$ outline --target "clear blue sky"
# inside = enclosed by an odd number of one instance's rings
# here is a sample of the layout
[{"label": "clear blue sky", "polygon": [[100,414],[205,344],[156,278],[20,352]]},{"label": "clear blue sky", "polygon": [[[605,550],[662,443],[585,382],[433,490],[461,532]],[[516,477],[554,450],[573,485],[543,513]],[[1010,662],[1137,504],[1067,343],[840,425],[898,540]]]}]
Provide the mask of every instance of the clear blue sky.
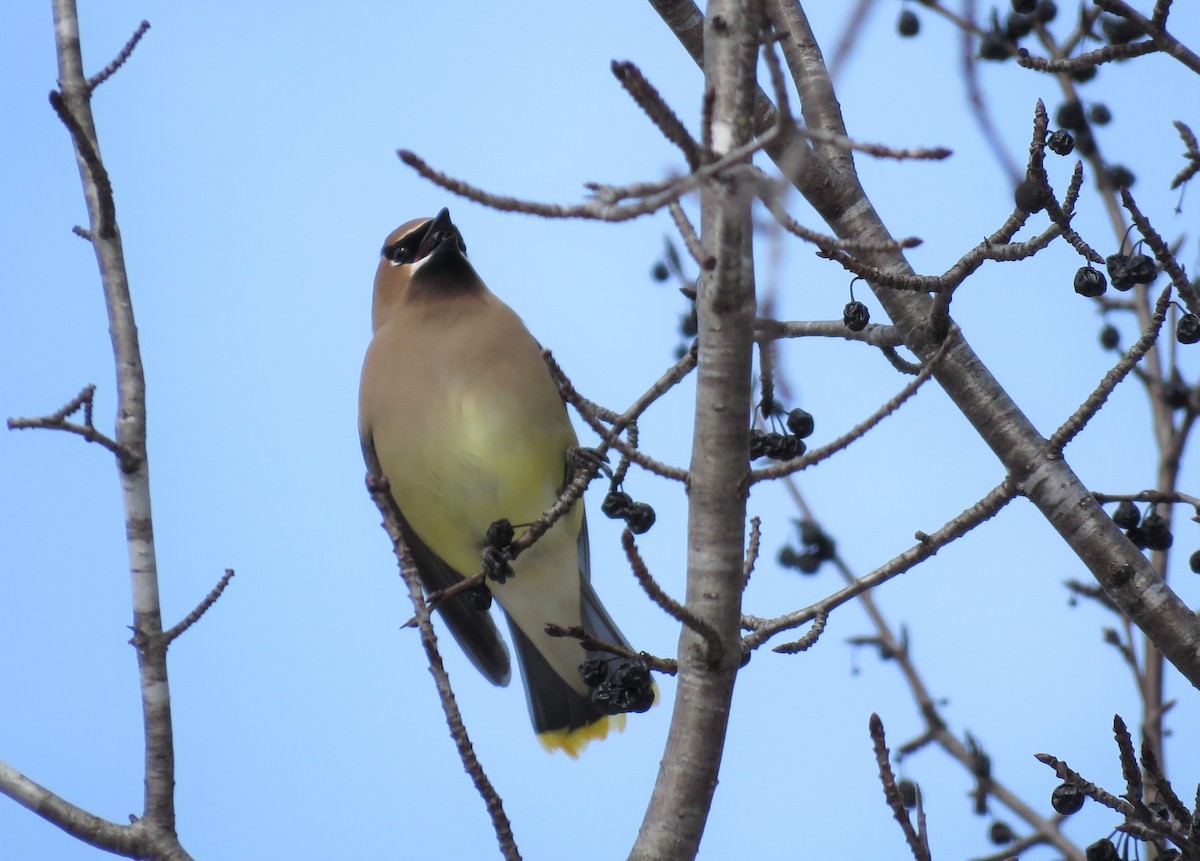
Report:
[{"label": "clear blue sky", "polygon": [[[451,197],[414,176],[393,154],[401,146],[484,188],[546,201],[580,200],[583,182],[658,180],[682,164],[610,76],[611,59],[635,60],[696,130],[701,76],[647,4],[177,3],[82,0],[82,33],[88,70],[103,67],[144,17],[153,27],[126,68],[97,92],[93,108],[118,207],[147,373],[155,532],[167,624],[185,615],[229,566],[239,572],[221,602],[170,651],[181,839],[197,858],[488,858],[495,852],[489,823],[449,740],[415,634],[398,628],[411,611],[363,479],[356,429],[357,375],[368,337],[371,283],[381,240],[396,224],[448,205],[485,280],[519,312],[589,398],[622,409],[671,362],[683,299],[648,276],[671,224],[665,214],[617,226],[503,215]],[[111,457],[71,436],[26,431],[0,435],[0,758],[84,808],[121,822],[141,807],[141,734],[119,495]],[[1050,750],[1101,783],[1120,778],[1108,733],[1113,712],[1138,719],[1128,671],[1097,641],[1110,619],[1094,607],[1068,608],[1062,580],[1087,574],[1030,506],[1018,501],[963,542],[876,593],[890,619],[908,624],[916,658],[955,731],[970,730],[992,754],[997,776],[1045,808],[1054,778],[1031,754]],[[866,729],[869,713],[879,711],[895,747],[919,731],[919,718],[894,669],[844,642],[872,630],[855,606],[836,612],[819,647],[803,657],[759,653],[738,680],[727,753],[701,857],[905,857],[903,841],[881,799]],[[113,366],[92,250],[69,231],[86,218],[68,137],[45,100],[56,79],[49,2],[16,2],[0,9],[0,221],[6,268],[0,303],[0,413],[44,415],[96,382],[98,426],[112,427]],[[943,164],[858,161],[869,193],[894,233],[926,238],[909,257],[920,272],[938,273],[1005,218],[1012,191],[966,112],[954,31],[924,11],[920,39],[895,37],[896,4],[882,4],[838,86],[853,135],[902,146],[949,145],[956,155]],[[664,703],[575,762],[545,754],[533,738],[519,688],[490,688],[448,642],[444,651],[468,726],[529,859],[621,858],[632,843],[659,763],[675,688],[660,680]],[[930,386],[869,438],[800,479],[804,492],[854,568],[864,574],[965,508],[1002,478],[1001,468],[941,393]],[[1108,369],[1093,306],[1070,290],[1077,257],[1061,242],[1029,264],[985,266],[953,303],[969,340],[1042,431],[1051,432]],[[1167,59],[1108,69],[1085,92],[1114,110],[1101,147],[1138,174],[1135,192],[1167,238],[1196,227],[1194,188],[1180,217],[1165,185],[1184,162],[1170,119],[1195,120],[1196,80]],[[780,362],[825,442],[869,413],[905,382],[870,348],[826,341],[787,345]],[[1072,465],[1099,490],[1134,492],[1154,481],[1144,394],[1128,386],[1067,452]],[[617,524],[591,516],[596,588],[637,646],[669,656],[678,628],[644,599],[620,556]],[[764,519],[764,555],[746,597],[746,612],[769,616],[804,605],[836,588],[833,572],[803,580],[773,563],[794,512],[779,489],[758,487],[749,508]],[[969,816],[967,775],[931,750],[904,766],[925,788],[935,856],[985,855],[986,821]],[[777,274],[784,317],[821,320],[839,317],[849,278],[806,246],[788,242]],[[683,595],[685,502],[677,487],[634,473],[627,489],[657,506],[659,524],[639,541],[652,571],[672,594]],[[1023,162],[1036,97],[1059,103],[1052,80],[1006,66],[982,70],[1006,146]],[[94,859],[101,854],[0,798],[0,859]],[[1169,754],[1182,794],[1198,780],[1200,697],[1172,675]],[[642,423],[644,448],[674,464],[687,464],[692,390],[681,386]],[[1179,589],[1195,607],[1200,585],[1184,562],[1200,538],[1182,511],[1176,538]],[[1075,224],[1102,249],[1116,244],[1091,191]],[[841,31],[847,3],[809,3],[827,52]],[[1112,818],[1090,812],[1070,829],[1083,844],[1107,833]],[[1200,34],[1197,6],[1180,2],[1172,13],[1179,33]],[[1062,193],[1074,159],[1049,159],[1053,184]],[[772,264],[765,244],[758,258],[764,285]],[[1198,472],[1189,460],[1182,481],[1194,491]],[[1197,267],[1194,235],[1181,259]]]}]

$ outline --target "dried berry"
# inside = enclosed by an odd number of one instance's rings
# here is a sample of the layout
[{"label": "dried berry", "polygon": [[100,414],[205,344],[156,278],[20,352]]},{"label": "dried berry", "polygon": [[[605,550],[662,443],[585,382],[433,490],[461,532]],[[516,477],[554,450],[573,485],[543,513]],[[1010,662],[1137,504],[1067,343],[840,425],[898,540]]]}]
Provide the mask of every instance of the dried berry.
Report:
[{"label": "dried berry", "polygon": [[1200,341],[1200,317],[1191,313],[1187,313],[1179,318],[1176,330],[1176,337],[1179,342],[1183,344],[1193,344]]},{"label": "dried berry", "polygon": [[1074,276],[1074,290],[1081,295],[1088,297],[1096,297],[1101,295],[1105,292],[1107,285],[1106,279],[1102,273],[1088,265],[1080,268]]},{"label": "dried berry", "polygon": [[1075,130],[1076,151],[1083,156],[1088,157],[1096,153],[1096,144],[1093,132],[1090,127],[1083,127]]},{"label": "dried berry", "polygon": [[1189,567],[1193,573],[1200,573],[1200,550],[1196,550],[1189,558]]},{"label": "dried berry", "polygon": [[606,516],[613,519],[623,518],[633,502],[632,498],[629,494],[612,488],[605,497],[601,505],[601,512]]},{"label": "dried berry", "polygon": [[1064,816],[1071,815],[1079,811],[1083,806],[1086,796],[1079,786],[1069,783],[1063,783],[1054,789],[1052,793],[1051,802],[1053,809]]},{"label": "dried berry", "polygon": [[595,688],[608,679],[608,660],[598,655],[591,655],[579,665],[578,670],[585,684],[589,687]]},{"label": "dried berry", "polygon": [[1131,529],[1137,527],[1141,521],[1141,515],[1135,504],[1129,500],[1123,500],[1114,511],[1112,515],[1112,519],[1117,526],[1123,529]]},{"label": "dried berry", "polygon": [[802,439],[806,438],[812,434],[814,430],[814,420],[812,415],[806,411],[800,408],[795,408],[788,413],[786,423],[790,432],[797,437]]},{"label": "dried berry", "polygon": [[492,594],[486,584],[481,583],[464,592],[462,596],[464,602],[474,610],[483,611],[489,610],[492,604]]},{"label": "dried berry", "polygon": [[665,262],[659,261],[652,266],[651,277],[658,282],[663,282],[667,280],[669,276],[669,270]]},{"label": "dried berry", "polygon": [[1135,285],[1128,270],[1129,257],[1120,253],[1111,255],[1106,258],[1106,266],[1113,288],[1119,291],[1127,291]]},{"label": "dried berry", "polygon": [[1098,70],[1096,66],[1087,66],[1070,73],[1071,78],[1078,83],[1085,83],[1096,77]]},{"label": "dried berry", "polygon": [[1122,165],[1111,165],[1106,168],[1106,174],[1110,183],[1115,187],[1122,188],[1131,188],[1134,184],[1136,180],[1135,176],[1129,169]]},{"label": "dried berry", "polygon": [[1099,336],[1100,345],[1107,350],[1113,350],[1119,348],[1120,338],[1119,332],[1116,327],[1111,324],[1106,324],[1101,330]]},{"label": "dried berry", "polygon": [[696,309],[693,305],[689,313],[681,316],[679,328],[680,334],[685,337],[694,337],[698,331],[698,318]]},{"label": "dried berry", "polygon": [[1047,186],[1037,178],[1028,177],[1016,187],[1014,194],[1014,200],[1017,207],[1028,213],[1037,213],[1044,209],[1049,199],[1049,191]]},{"label": "dried berry", "polygon": [[1060,156],[1065,156],[1070,154],[1074,150],[1075,144],[1074,139],[1070,133],[1064,129],[1058,129],[1051,133],[1047,139],[1047,146],[1051,151]]},{"label": "dried berry", "polygon": [[991,842],[996,845],[1004,845],[1012,842],[1016,839],[1016,835],[1008,824],[1000,820],[995,820],[990,824],[988,835]]},{"label": "dried berry", "polygon": [[1141,538],[1145,548],[1154,551],[1164,551],[1170,548],[1173,542],[1173,536],[1166,520],[1155,511],[1151,511],[1144,517],[1140,526]]},{"label": "dried berry", "polygon": [[1020,14],[1027,15],[1034,12],[1037,5],[1036,0],[1011,0],[1011,5],[1014,12]]},{"label": "dried berry", "polygon": [[979,52],[979,59],[993,61],[1004,61],[1010,56],[1010,48],[1006,35],[993,24],[993,28],[983,33],[980,39]]},{"label": "dried berry", "polygon": [[869,311],[864,304],[855,300],[853,300],[844,306],[843,318],[845,326],[852,331],[860,331],[864,329],[869,321]]},{"label": "dried berry", "polygon": [[1155,263],[1154,259],[1144,254],[1135,254],[1129,260],[1126,266],[1129,277],[1135,284],[1151,284],[1157,277],[1159,271]]},{"label": "dried berry", "polygon": [[1125,18],[1114,16],[1106,15],[1101,19],[1100,27],[1110,44],[1126,44],[1133,41],[1142,35],[1142,31],[1137,25]]},{"label": "dried berry", "polygon": [[510,521],[506,519],[501,519],[492,523],[488,528],[485,535],[485,539],[489,547],[498,548],[506,548],[511,544],[515,536],[515,531]]},{"label": "dried berry", "polygon": [[1098,103],[1092,106],[1089,111],[1089,119],[1093,124],[1102,126],[1107,124],[1111,121],[1112,117],[1111,111],[1104,104]]},{"label": "dried berry", "polygon": [[916,807],[917,801],[917,786],[913,781],[906,779],[902,779],[896,784],[903,806],[908,809],[912,809]]},{"label": "dried berry", "polygon": [[1034,15],[1041,23],[1046,24],[1054,20],[1058,11],[1056,3],[1052,0],[1038,0],[1035,10]]},{"label": "dried berry", "polygon": [[912,10],[905,8],[901,12],[897,22],[897,28],[899,35],[906,38],[915,36],[919,33],[920,27],[920,21],[918,17]]},{"label": "dried berry", "polygon": [[1077,100],[1070,100],[1065,102],[1057,109],[1055,117],[1056,125],[1068,129],[1077,130],[1086,126],[1086,120],[1082,104]]},{"label": "dried berry", "polygon": [[624,518],[628,529],[635,534],[643,534],[651,528],[656,520],[654,509],[648,504],[643,502],[633,502],[627,508],[624,514]]},{"label": "dried berry", "polygon": [[1182,378],[1178,368],[1174,368],[1162,387],[1162,396],[1165,403],[1173,409],[1185,409],[1188,405],[1190,394],[1190,388]]},{"label": "dried berry", "polygon": [[1085,851],[1085,855],[1086,861],[1118,861],[1119,857],[1114,844],[1110,839],[1104,838],[1088,846]]},{"label": "dried berry", "polygon": [[1006,17],[1005,26],[1005,34],[1008,40],[1014,43],[1018,42],[1022,38],[1028,35],[1033,29],[1034,24],[1032,18],[1025,14],[1013,12]]}]

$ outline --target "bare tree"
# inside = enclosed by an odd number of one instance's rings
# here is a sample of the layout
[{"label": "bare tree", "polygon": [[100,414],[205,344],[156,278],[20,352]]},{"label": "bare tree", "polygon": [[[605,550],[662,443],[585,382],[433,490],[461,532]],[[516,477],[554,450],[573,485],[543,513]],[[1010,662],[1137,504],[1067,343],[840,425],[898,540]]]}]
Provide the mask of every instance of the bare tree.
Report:
[{"label": "bare tree", "polygon": [[[673,257],[664,264],[694,303],[696,341],[622,413],[590,402],[547,355],[565,399],[620,458],[612,487],[634,466],[681,482],[688,497],[688,592],[677,602],[652,578],[628,529],[622,542],[631,568],[653,601],[681,625],[676,656],[623,655],[678,677],[670,736],[631,859],[695,858],[713,802],[736,677],[757,648],[797,654],[815,646],[831,614],[858,598],[877,628],[864,642],[897,662],[926,726],[921,736],[900,746],[901,757],[934,744],[974,775],[976,810],[994,798],[1020,819],[1024,834],[992,828],[1003,857],[1043,844],[1072,859],[1086,857],[1059,829],[1086,796],[1114,811],[1125,839],[1143,840],[1163,856],[1200,857],[1200,812],[1187,806],[1165,776],[1164,678],[1172,673],[1200,688],[1200,620],[1166,582],[1171,512],[1178,503],[1200,510],[1200,500],[1177,489],[1181,458],[1200,400],[1180,378],[1174,344],[1200,341],[1200,296],[1176,256],[1095,142],[1088,120],[1031,105],[1029,154],[1023,170],[1014,169],[1015,204],[996,230],[940,275],[916,274],[903,255],[920,240],[894,236],[876,212],[856,170],[855,157],[943,160],[949,151],[859,142],[843,119],[831,76],[802,4],[789,0],[712,0],[703,14],[691,0],[650,0],[664,22],[705,73],[699,141],[633,63],[613,63],[616,77],[689,166],[683,177],[625,187],[595,186],[592,200],[572,205],[537,203],[493,194],[443,173],[412,151],[399,151],[404,164],[449,191],[500,210],[617,222],[669,209],[690,262]],[[921,563],[1019,497],[1033,503],[1095,580],[1071,585],[1079,597],[1101,603],[1119,621],[1108,638],[1135,675],[1143,711],[1139,746],[1119,716],[1113,728],[1126,787],[1119,797],[1048,753],[1039,756],[1063,782],[1052,814],[996,781],[981,743],[953,735],[909,654],[905,634],[891,628],[869,591]],[[129,827],[96,819],[0,764],[0,790],[86,842],[132,857],[188,858],[175,836],[167,645],[217,599],[232,571],[186,620],[164,632],[158,608],[149,504],[143,383],[113,203],[90,114],[90,93],[125,61],[145,30],[145,24],[113,63],[89,80],[82,73],[73,0],[54,0],[61,84],[50,100],[74,141],[91,221],[77,231],[96,246],[112,327],[120,397],[116,435],[110,439],[92,425],[90,389],[47,418],[10,420],[10,426],[64,429],[105,446],[116,456],[125,495],[134,600],[134,639],[142,675],[147,755],[145,814]],[[867,574],[854,574],[791,479],[861,439],[930,380],[940,386],[1002,465],[995,489]],[[1110,311],[1135,317],[1140,335],[1050,436],[1042,436],[973,350],[950,310],[956,292],[985,261],[1015,266],[1055,244],[1068,245],[1081,259],[1073,288]],[[1161,52],[1200,75],[1200,59],[1168,28],[1171,3],[1159,0],[1149,18],[1119,0],[1086,4],[1071,35],[1055,38],[1045,4],[1013,3],[1013,15],[986,25],[930,0],[921,4],[963,30],[968,82],[978,61],[1011,61],[1027,74],[1052,74],[1077,108],[1073,80],[1101,65]],[[776,367],[773,345],[782,338],[839,337],[878,349],[912,380],[868,417],[825,446],[806,451],[811,416],[776,405],[791,389],[786,368]],[[774,223],[866,283],[891,323],[871,325],[864,305],[851,299],[842,322],[775,320],[770,295],[757,288],[753,252],[758,202]],[[1138,379],[1150,394],[1160,466],[1152,490],[1100,494],[1074,474],[1063,450],[1102,408],[1115,387]],[[746,497],[754,483],[787,482],[801,519],[798,549],[784,547],[780,562],[808,573],[825,564],[838,570],[846,584],[815,603],[763,618],[747,614],[741,599],[761,548],[757,521],[747,521]],[[452,736],[490,815],[503,857],[521,857],[500,796],[475,755],[439,655],[431,611],[452,592],[487,582],[484,568],[449,592],[423,595],[387,497],[372,476],[368,483],[396,549]],[[696,388],[692,458],[687,468],[653,460],[638,448],[637,419],[680,380],[695,372]],[[895,776],[882,722],[873,716],[870,731],[884,792],[914,858],[931,857],[918,788]],[[1081,235],[1071,223],[1088,181],[1111,216],[1115,240]],[[521,553],[564,513],[596,475],[581,475],[510,552]],[[1083,157],[1063,195],[1051,187],[1044,159],[1077,148]],[[785,189],[795,189],[829,226],[826,235],[789,215]],[[1187,152],[1176,185],[1190,181],[1200,165],[1194,134],[1176,121]],[[680,201],[698,194],[701,227],[697,233]],[[551,625],[554,632],[621,655],[621,649]],[[976,98],[976,120],[990,130],[986,99]],[[772,159],[774,173],[752,163],[760,151]],[[1040,233],[1016,239],[1037,215]],[[800,638],[780,644],[784,633],[808,625]],[[757,80],[760,58],[770,74],[763,88]],[[1106,295],[1108,281],[1125,299]],[[1131,506],[1149,502],[1145,518]],[[1036,37],[1038,52],[1020,45]]]}]

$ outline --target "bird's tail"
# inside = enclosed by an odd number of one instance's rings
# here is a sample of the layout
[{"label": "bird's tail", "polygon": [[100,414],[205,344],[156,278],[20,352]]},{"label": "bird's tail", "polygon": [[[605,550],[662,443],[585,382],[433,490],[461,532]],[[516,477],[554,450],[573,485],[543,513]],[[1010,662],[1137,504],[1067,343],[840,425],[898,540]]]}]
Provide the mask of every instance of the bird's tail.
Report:
[{"label": "bird's tail", "polygon": [[[591,740],[605,739],[610,729],[620,731],[625,727],[625,714],[611,715],[603,713],[592,701],[588,693],[581,693],[582,677],[568,681],[558,674],[531,640],[509,619],[517,660],[523,674],[530,715],[540,742],[549,750],[561,749],[575,759]],[[588,579],[581,577],[581,617],[585,630],[597,639],[627,648],[629,644],[600,602]],[[580,664],[592,653],[578,648],[574,641],[564,638],[551,641],[550,648],[577,649]],[[540,632],[535,636],[548,636]]]}]

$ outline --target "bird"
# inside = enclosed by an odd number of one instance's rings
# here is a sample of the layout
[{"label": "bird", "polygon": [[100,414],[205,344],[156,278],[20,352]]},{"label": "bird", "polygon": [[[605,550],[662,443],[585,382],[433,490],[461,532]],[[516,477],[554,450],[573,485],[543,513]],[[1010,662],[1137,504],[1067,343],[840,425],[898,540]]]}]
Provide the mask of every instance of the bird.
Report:
[{"label": "bird", "polygon": [[[490,291],[467,258],[463,237],[444,208],[436,216],[410,220],[386,236],[375,278],[372,306],[372,336],[363,364],[359,395],[359,436],[369,474],[383,476],[425,591],[447,588],[480,570],[490,526],[502,521],[514,524],[517,536],[542,516],[576,474],[571,454],[579,443],[541,347],[515,312]],[[545,625],[580,626],[595,638],[628,649],[629,645],[599,600],[591,583],[587,528],[582,497],[563,518],[511,562],[512,576],[487,580],[486,587],[503,609],[522,674],[530,716],[539,741],[548,751],[562,750],[575,759],[587,744],[624,727],[625,715],[594,702],[595,675],[586,683],[579,669],[585,654],[576,640],[546,635]],[[437,611],[463,650],[484,677],[501,687],[511,679],[510,655],[489,611],[476,595],[461,594],[442,602]],[[647,709],[655,695],[647,681],[636,698]],[[610,679],[616,658],[598,655]]]}]

